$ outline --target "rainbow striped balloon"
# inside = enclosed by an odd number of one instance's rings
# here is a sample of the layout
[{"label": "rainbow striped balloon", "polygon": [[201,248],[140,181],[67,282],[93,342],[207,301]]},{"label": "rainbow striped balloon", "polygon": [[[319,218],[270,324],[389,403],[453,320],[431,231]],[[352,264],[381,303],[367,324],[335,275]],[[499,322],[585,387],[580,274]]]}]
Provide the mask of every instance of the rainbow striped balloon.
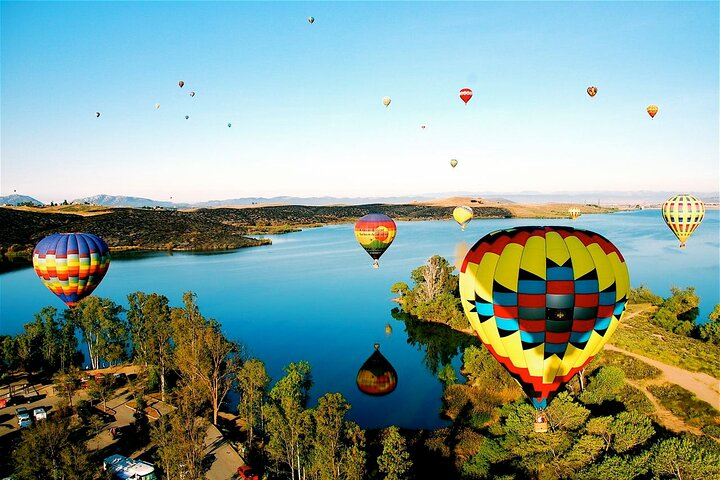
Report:
[{"label": "rainbow striped balloon", "polygon": [[83,298],[91,294],[105,276],[110,264],[110,253],[106,242],[96,235],[87,233],[62,233],[47,236],[36,245],[33,255],[33,264],[35,271],[47,288],[60,298],[68,307],[73,308]]},{"label": "rainbow striped balloon", "polygon": [[391,244],[395,238],[397,230],[395,222],[391,218],[386,215],[377,213],[372,213],[362,217],[356,222],[354,231],[357,240],[374,261],[373,267],[377,268],[379,264],[378,260]]},{"label": "rainbow striped balloon", "polygon": [[680,248],[684,248],[687,240],[703,220],[704,214],[704,205],[702,201],[692,195],[684,194],[671,197],[662,205],[662,216],[668,226],[680,241]]}]

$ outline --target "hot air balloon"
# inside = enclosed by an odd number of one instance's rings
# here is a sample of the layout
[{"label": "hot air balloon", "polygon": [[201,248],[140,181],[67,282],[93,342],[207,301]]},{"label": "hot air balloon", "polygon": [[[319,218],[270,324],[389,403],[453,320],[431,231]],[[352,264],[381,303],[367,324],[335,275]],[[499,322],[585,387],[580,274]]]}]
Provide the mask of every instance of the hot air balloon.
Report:
[{"label": "hot air balloon", "polygon": [[47,288],[60,298],[68,307],[72,308],[83,298],[91,294],[99,284],[107,272],[110,262],[110,254],[107,244],[99,237],[93,234],[85,233],[63,233],[47,236],[36,245],[33,255],[33,264],[35,271]]},{"label": "hot air balloon", "polygon": [[230,123],[228,123],[227,126],[229,128],[231,128],[232,124]]},{"label": "hot air balloon", "polygon": [[594,97],[597,93],[598,89],[594,86],[590,86],[587,88],[587,92],[590,97]]},{"label": "hot air balloon", "polygon": [[578,218],[581,214],[581,213],[580,209],[573,207],[568,209],[568,213],[571,219],[574,220]]},{"label": "hot air balloon", "polygon": [[451,159],[450,162],[451,167],[454,168],[457,166],[458,162],[456,159]]},{"label": "hot air balloon", "polygon": [[426,125],[424,124],[422,124],[421,127],[421,129],[426,129]]},{"label": "hot air balloon", "polygon": [[391,98],[388,96],[384,96],[382,100],[384,106],[387,107],[389,106],[391,102]]},{"label": "hot air balloon", "polygon": [[308,22],[311,24],[313,24],[315,20],[314,17],[310,16],[309,18],[308,16]]},{"label": "hot air balloon", "polygon": [[495,231],[481,238],[466,255],[460,270],[459,287],[462,305],[472,327],[489,351],[519,383],[539,412],[537,430],[543,430],[543,411],[559,389],[596,356],[617,327],[625,308],[629,290],[629,274],[624,258],[614,245],[598,233],[567,227],[536,227],[530,226]]},{"label": "hot air balloon", "polygon": [[656,115],[658,111],[658,107],[655,105],[649,105],[647,108],[647,112],[653,119],[655,115]]},{"label": "hot air balloon", "polygon": [[472,220],[473,216],[473,211],[471,207],[465,206],[457,206],[453,211],[453,217],[457,223],[461,226],[461,230],[465,231],[464,230],[468,223]]},{"label": "hot air balloon", "polygon": [[361,245],[374,260],[373,267],[378,268],[379,264],[378,260],[392,243],[396,235],[396,225],[394,221],[386,215],[377,213],[372,213],[364,216],[356,222],[354,231],[356,238]]},{"label": "hot air balloon", "polygon": [[160,107],[160,103],[155,103],[154,107],[156,108],[154,109],[159,109]]},{"label": "hot air balloon", "polygon": [[96,112],[96,118],[99,118],[101,114],[99,113],[101,112]]},{"label": "hot air balloon", "polygon": [[667,225],[680,241],[680,248],[685,248],[685,243],[702,221],[704,216],[704,204],[700,199],[688,194],[684,194],[674,196],[667,200],[662,207],[662,216]]},{"label": "hot air balloon", "polygon": [[384,330],[386,335],[389,336],[391,335],[393,330],[391,325],[389,324],[391,323],[387,323],[385,326]]},{"label": "hot air balloon", "polygon": [[469,102],[473,95],[473,91],[468,88],[464,88],[460,90],[459,95],[466,105]]},{"label": "hot air balloon", "polygon": [[189,92],[189,95],[192,97],[196,96],[195,95],[195,93],[196,92],[193,91]]},{"label": "hot air balloon", "polygon": [[379,352],[379,343],[374,344],[375,351],[364,363],[358,372],[356,379],[357,386],[363,393],[374,396],[381,396],[386,395],[395,390],[398,380],[396,371],[386,358]]},{"label": "hot air balloon", "polygon": [[178,84],[181,89],[184,85],[184,81],[180,80],[178,83]]}]

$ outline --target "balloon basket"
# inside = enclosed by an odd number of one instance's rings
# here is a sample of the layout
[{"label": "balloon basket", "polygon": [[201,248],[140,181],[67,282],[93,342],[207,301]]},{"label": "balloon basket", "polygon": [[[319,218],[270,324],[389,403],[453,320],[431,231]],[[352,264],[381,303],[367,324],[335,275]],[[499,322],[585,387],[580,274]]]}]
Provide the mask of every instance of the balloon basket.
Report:
[{"label": "balloon basket", "polygon": [[549,429],[548,427],[548,423],[544,414],[538,414],[534,422],[534,433],[547,433]]}]

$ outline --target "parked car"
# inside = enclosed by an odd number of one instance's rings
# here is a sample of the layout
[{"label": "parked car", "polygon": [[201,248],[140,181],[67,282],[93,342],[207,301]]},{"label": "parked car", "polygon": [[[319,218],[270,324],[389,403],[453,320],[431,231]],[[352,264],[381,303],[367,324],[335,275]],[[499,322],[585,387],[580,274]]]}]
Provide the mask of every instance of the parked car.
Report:
[{"label": "parked car", "polygon": [[247,465],[245,465],[238,467],[237,472],[240,479],[245,480],[259,480],[259,475],[255,473],[251,467]]},{"label": "parked car", "polygon": [[21,407],[16,409],[16,414],[18,421],[19,428],[26,428],[32,426],[32,421],[30,417],[29,411],[25,407]]},{"label": "parked car", "polygon": [[36,422],[37,421],[44,420],[47,418],[47,414],[44,408],[40,407],[39,408],[35,408],[33,411],[33,416]]}]

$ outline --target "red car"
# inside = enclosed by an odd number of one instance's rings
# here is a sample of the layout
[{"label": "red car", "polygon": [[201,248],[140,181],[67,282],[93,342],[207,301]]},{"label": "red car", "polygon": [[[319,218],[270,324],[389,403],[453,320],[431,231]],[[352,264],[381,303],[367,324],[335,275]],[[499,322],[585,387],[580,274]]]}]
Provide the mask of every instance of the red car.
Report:
[{"label": "red car", "polygon": [[240,479],[247,480],[259,480],[259,476],[255,473],[251,467],[247,465],[242,466],[238,467],[237,473]]}]

